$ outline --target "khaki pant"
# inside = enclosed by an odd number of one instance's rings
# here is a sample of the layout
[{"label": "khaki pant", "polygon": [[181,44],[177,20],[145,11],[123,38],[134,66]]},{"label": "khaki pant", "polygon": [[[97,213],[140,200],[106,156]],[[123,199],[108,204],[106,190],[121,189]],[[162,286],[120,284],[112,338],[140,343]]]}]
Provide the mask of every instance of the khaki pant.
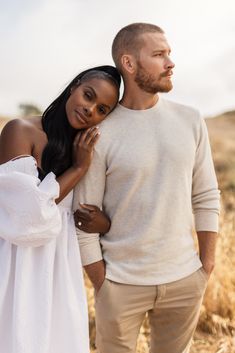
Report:
[{"label": "khaki pant", "polygon": [[208,277],[202,268],[187,277],[167,284],[152,286],[144,286],[120,284],[106,279],[101,287],[96,297],[96,344],[99,353],[134,353],[136,349],[137,340],[140,328],[146,314],[148,313],[150,328],[150,353],[187,353],[189,350],[190,342],[197,324],[202,300],[207,284]]}]

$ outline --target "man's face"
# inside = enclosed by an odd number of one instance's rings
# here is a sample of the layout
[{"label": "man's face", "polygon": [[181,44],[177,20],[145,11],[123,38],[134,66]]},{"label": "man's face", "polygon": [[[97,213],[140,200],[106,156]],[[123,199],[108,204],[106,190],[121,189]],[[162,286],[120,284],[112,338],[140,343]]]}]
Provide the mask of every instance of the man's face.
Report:
[{"label": "man's face", "polygon": [[141,89],[149,93],[155,94],[158,92],[167,92],[171,90],[173,86],[171,81],[171,77],[173,73],[174,64],[171,60],[169,56],[171,51],[168,43],[164,35],[160,33],[157,32],[153,33],[145,33],[143,36],[143,45],[139,53],[137,60],[137,70],[135,78],[135,81]]}]

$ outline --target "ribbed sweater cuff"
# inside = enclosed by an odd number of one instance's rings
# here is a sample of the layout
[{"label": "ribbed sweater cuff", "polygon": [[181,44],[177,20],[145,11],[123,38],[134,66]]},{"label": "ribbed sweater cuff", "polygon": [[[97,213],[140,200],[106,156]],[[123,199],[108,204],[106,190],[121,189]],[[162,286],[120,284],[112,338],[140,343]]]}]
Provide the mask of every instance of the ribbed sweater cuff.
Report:
[{"label": "ribbed sweater cuff", "polygon": [[98,241],[97,243],[87,244],[85,244],[80,248],[82,265],[85,266],[99,261],[103,259],[100,244]]},{"label": "ribbed sweater cuff", "polygon": [[218,232],[219,227],[218,223],[218,218],[219,218],[217,213],[209,211],[205,211],[201,212],[198,212],[194,214],[195,220],[195,227],[196,231],[205,231]]}]

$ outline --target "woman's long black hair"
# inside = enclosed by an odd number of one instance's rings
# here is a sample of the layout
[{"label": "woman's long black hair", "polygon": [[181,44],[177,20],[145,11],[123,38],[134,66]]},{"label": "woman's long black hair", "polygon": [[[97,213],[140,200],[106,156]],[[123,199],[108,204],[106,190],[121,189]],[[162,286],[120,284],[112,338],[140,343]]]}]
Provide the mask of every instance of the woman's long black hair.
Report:
[{"label": "woman's long black hair", "polygon": [[42,156],[42,169],[41,173],[45,175],[50,172],[54,172],[57,177],[72,165],[72,147],[74,138],[78,130],[71,127],[68,121],[65,108],[66,103],[71,93],[71,88],[77,86],[81,83],[91,78],[100,78],[108,80],[116,86],[119,92],[119,89],[121,80],[120,75],[115,67],[107,65],[92,68],[84,71],[77,75],[64,90],[49,106],[44,112],[42,116],[42,126],[48,138],[48,142],[43,151]]}]

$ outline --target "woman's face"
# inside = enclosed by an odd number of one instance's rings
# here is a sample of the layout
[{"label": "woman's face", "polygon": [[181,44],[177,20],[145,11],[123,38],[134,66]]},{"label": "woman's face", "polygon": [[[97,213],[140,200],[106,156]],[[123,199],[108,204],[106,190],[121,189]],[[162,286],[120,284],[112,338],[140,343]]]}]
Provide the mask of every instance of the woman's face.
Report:
[{"label": "woman's face", "polygon": [[68,120],[71,126],[75,129],[86,129],[92,126],[99,124],[114,108],[118,101],[118,89],[110,81],[100,78],[91,78],[82,83],[77,87],[72,87],[71,94],[66,103],[65,107]]}]

